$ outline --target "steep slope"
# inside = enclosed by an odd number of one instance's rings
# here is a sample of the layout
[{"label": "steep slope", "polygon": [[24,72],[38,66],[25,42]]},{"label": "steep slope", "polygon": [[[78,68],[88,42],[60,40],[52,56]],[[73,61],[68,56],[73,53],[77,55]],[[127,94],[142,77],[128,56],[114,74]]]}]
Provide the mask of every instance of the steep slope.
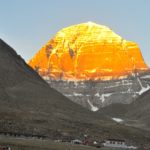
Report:
[{"label": "steep slope", "polygon": [[133,42],[127,41],[115,33],[107,27],[90,22],[71,26],[63,29],[58,32],[55,37],[46,43],[29,62],[29,65],[33,68],[54,88],[60,92],[71,100],[93,111],[96,111],[101,108],[109,105],[113,103],[119,103],[128,104],[134,101],[137,97],[145,92],[150,89],[150,83],[148,82],[146,77],[150,75],[149,69],[145,63],[139,48],[137,44]]},{"label": "steep slope", "polygon": [[[21,57],[17,55],[15,51],[4,42],[5,41],[0,40],[0,117],[0,132],[8,131],[13,132],[24,132],[45,134],[51,135],[51,130],[57,133],[57,129],[61,131],[61,130],[69,128],[73,128],[70,125],[71,120],[73,125],[79,122],[85,118],[85,122],[89,122],[87,118],[91,118],[90,121],[94,120],[97,116],[84,109],[76,104],[73,103],[61,94],[55,90],[49,87],[49,86],[45,81],[41,79],[41,77],[28,66]],[[84,124],[84,120],[82,123]]]}]

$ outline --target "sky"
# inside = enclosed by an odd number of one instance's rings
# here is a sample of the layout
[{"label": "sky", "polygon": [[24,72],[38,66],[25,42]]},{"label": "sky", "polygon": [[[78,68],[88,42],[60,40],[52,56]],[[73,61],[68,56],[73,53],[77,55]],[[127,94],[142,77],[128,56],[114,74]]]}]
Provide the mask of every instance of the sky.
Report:
[{"label": "sky", "polygon": [[103,25],[110,27],[112,30],[127,40],[133,41],[138,43],[146,63],[150,66],[150,21],[149,17],[150,13],[150,0],[0,0],[0,37],[16,50],[19,55],[20,55],[27,61],[32,58],[35,53],[62,28],[72,25],[90,21]]}]

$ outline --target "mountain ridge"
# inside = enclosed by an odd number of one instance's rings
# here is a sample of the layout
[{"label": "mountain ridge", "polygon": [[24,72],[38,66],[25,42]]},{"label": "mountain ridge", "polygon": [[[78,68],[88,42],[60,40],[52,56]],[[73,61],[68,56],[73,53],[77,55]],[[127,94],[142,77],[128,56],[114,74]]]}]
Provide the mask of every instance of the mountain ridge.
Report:
[{"label": "mountain ridge", "polygon": [[[20,120],[20,124],[25,124],[26,119],[30,122],[28,126],[34,122],[34,117],[37,118],[36,115],[39,115],[39,119],[42,115],[45,119],[49,120],[45,114],[51,115],[52,121],[56,116],[56,120],[55,122],[59,121],[59,115],[64,119],[69,120],[74,116],[75,120],[77,121],[79,117],[84,111],[82,107],[71,102],[65,97],[54,89],[50,88],[48,84],[35,72],[29,67],[21,57],[17,55],[15,51],[3,41],[0,39],[0,89],[2,89],[1,94],[0,102],[1,106],[1,115],[5,113],[6,120],[1,119],[2,124],[1,125],[1,130],[3,131],[7,130],[8,131],[14,131],[11,129],[15,128],[21,132],[17,124],[19,123],[18,118]],[[19,117],[19,113],[21,114],[25,114],[29,117],[24,119]],[[85,110],[85,114],[90,115],[89,111]],[[13,123],[11,124],[7,122],[8,117],[11,120],[8,120]],[[77,115],[73,115],[73,111],[77,111],[76,113]],[[27,132],[28,129],[24,129],[23,132]],[[16,123],[12,120],[16,120]],[[80,115],[77,113],[81,113]],[[17,116],[16,119],[14,117]],[[24,126],[20,127],[21,128]],[[31,128],[33,131],[32,127]]]}]

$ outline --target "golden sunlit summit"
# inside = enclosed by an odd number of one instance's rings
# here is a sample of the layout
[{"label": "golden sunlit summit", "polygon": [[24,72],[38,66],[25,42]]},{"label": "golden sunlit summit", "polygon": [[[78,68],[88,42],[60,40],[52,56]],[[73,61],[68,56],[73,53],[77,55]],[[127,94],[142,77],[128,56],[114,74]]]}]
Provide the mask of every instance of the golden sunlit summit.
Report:
[{"label": "golden sunlit summit", "polygon": [[142,55],[138,46],[135,42],[127,41],[115,33],[109,28],[92,22],[88,22],[86,23],[78,24],[63,29],[58,32],[53,39],[49,40],[47,44],[43,46],[35,56],[29,61],[29,65],[37,71],[44,77],[51,77],[52,79],[75,80],[90,80],[88,79],[97,80],[101,80],[114,79],[126,76],[132,73],[136,70],[141,71],[147,70],[148,68],[143,59]]}]

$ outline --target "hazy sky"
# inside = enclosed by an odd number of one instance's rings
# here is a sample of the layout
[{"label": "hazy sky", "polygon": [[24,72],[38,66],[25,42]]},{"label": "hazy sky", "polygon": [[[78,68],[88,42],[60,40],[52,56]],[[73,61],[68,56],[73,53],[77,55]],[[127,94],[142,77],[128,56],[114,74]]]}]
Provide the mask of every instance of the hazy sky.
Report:
[{"label": "hazy sky", "polygon": [[140,47],[146,62],[150,65],[150,17],[149,19],[150,11],[150,0],[0,0],[0,37],[13,47],[26,61],[30,59],[46,42],[54,36],[57,31],[64,27],[79,23],[91,21],[104,25],[108,26],[114,31],[120,35],[124,38],[128,40],[134,41],[138,43]]}]

